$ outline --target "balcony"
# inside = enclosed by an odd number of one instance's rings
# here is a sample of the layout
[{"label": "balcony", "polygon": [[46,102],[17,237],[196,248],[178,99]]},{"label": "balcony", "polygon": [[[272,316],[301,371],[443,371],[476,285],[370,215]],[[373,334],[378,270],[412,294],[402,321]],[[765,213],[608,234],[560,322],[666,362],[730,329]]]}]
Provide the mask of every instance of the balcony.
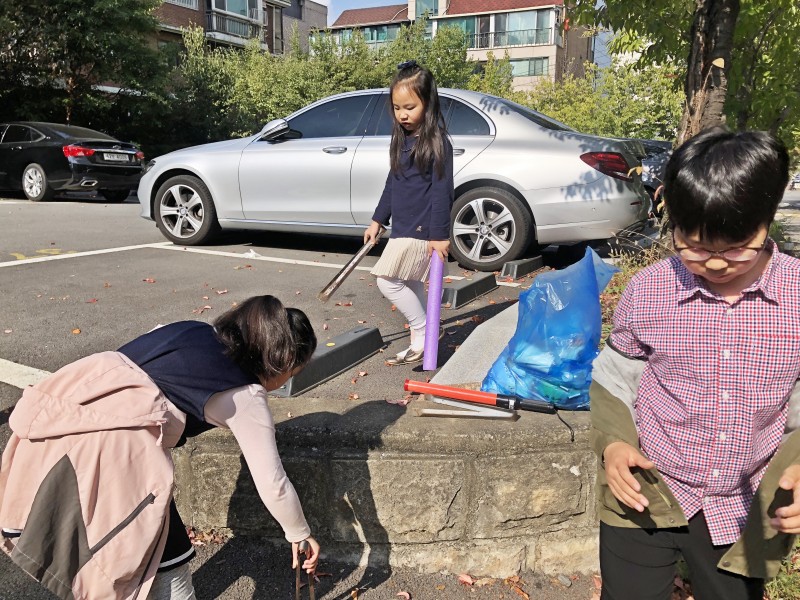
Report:
[{"label": "balcony", "polygon": [[553,28],[536,29],[482,33],[467,35],[468,49],[487,49],[520,46],[549,45],[554,44],[553,32]]},{"label": "balcony", "polygon": [[198,0],[164,0],[168,3],[195,10],[199,9],[198,8]]},{"label": "balcony", "polygon": [[206,14],[206,31],[211,38],[218,37],[212,34],[221,34],[224,36],[229,36],[246,40],[255,38],[264,44],[263,26],[244,16],[238,17],[227,14],[223,14],[216,12],[210,12]]}]

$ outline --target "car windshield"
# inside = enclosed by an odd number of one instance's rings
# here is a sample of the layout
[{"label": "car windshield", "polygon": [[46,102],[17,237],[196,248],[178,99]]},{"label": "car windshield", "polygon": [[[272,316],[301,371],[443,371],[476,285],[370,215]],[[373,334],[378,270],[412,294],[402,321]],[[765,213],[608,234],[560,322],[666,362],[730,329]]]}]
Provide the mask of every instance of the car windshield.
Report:
[{"label": "car windshield", "polygon": [[568,131],[575,132],[576,130],[563,123],[549,117],[543,114],[509,100],[503,99],[499,99],[501,103],[514,112],[522,116],[532,122],[544,128],[557,131]]},{"label": "car windshield", "polygon": [[54,134],[54,135],[63,139],[78,138],[85,138],[109,140],[117,141],[112,137],[100,132],[82,127],[66,125],[58,125],[48,124],[47,129]]}]

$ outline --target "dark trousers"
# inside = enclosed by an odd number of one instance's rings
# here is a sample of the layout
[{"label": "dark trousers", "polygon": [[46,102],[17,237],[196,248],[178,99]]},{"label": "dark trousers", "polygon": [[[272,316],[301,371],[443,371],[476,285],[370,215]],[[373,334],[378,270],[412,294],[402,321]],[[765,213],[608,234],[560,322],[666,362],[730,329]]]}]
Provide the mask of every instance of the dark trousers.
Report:
[{"label": "dark trousers", "polygon": [[688,527],[657,529],[621,528],[600,523],[600,562],[602,581],[602,591],[601,600],[670,600],[678,557],[682,555],[689,568],[693,595],[696,600],[763,600],[764,580],[743,577],[718,569],[717,563],[730,546],[713,546],[704,516],[701,511],[690,520]]}]

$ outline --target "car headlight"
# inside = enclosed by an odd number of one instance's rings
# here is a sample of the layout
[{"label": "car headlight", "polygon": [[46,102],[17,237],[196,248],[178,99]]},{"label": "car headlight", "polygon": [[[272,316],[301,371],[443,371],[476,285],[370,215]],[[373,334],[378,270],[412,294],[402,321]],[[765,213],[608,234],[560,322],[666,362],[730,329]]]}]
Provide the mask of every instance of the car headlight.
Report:
[{"label": "car headlight", "polygon": [[155,164],[156,162],[153,158],[153,160],[148,161],[146,165],[145,166],[143,173],[147,173]]}]

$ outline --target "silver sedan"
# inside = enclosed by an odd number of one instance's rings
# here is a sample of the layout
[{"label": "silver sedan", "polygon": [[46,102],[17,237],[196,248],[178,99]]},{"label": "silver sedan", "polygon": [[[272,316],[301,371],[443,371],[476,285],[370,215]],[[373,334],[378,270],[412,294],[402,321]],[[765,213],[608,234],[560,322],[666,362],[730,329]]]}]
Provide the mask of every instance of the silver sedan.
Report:
[{"label": "silver sedan", "polygon": [[[152,160],[137,189],[143,217],[155,221],[165,237],[179,245],[207,244],[222,229],[251,229],[362,236],[380,196],[389,167],[389,148],[392,117],[387,89],[374,89],[336,95],[320,100],[284,118],[269,122],[257,135],[183,149]],[[531,244],[545,245],[609,239],[624,230],[640,230],[646,222],[650,202],[641,182],[642,145],[637,141],[611,139],[582,134],[540,113],[502,98],[464,90],[440,89],[441,107],[454,150],[455,201],[452,210],[451,253],[463,267],[486,271],[499,270],[505,262],[520,258]]]}]

